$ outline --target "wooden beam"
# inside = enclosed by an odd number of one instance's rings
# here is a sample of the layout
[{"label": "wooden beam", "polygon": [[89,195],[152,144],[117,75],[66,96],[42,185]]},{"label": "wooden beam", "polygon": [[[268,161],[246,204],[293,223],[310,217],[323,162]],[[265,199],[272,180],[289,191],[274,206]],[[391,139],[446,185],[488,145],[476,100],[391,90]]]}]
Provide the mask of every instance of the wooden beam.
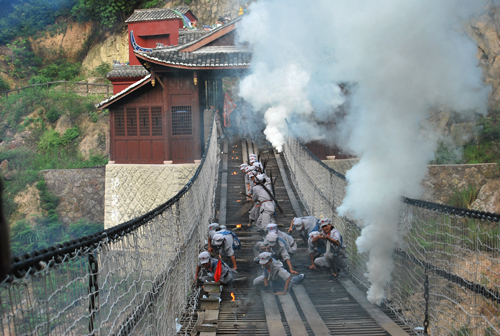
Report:
[{"label": "wooden beam", "polygon": [[315,336],[331,336],[328,328],[320,316],[311,300],[309,296],[302,285],[293,285],[292,289],[307,320]]},{"label": "wooden beam", "polygon": [[353,297],[369,314],[376,322],[392,336],[409,336],[405,331],[394,322],[379,308],[368,301],[363,293],[356,287],[352,281],[344,277],[340,277],[339,281]]},{"label": "wooden beam", "polygon": [[288,325],[289,325],[292,336],[303,336],[308,334],[306,330],[303,322],[300,316],[292,297],[291,297],[290,293],[286,293],[288,294],[278,296],[282,306]]},{"label": "wooden beam", "polygon": [[266,319],[268,330],[270,336],[285,336],[287,335],[282,323],[281,318],[275,297],[273,293],[267,293],[262,291],[261,294],[266,316]]}]

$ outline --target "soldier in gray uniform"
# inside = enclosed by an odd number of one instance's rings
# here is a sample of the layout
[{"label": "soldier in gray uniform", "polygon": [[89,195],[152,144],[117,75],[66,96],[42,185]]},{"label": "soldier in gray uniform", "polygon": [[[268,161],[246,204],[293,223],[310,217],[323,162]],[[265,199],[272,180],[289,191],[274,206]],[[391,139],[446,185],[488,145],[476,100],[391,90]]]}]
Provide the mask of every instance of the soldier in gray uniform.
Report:
[{"label": "soldier in gray uniform", "polygon": [[267,252],[274,252],[276,258],[280,259],[287,263],[288,266],[291,274],[299,274],[293,269],[290,258],[290,247],[287,241],[278,237],[278,234],[274,232],[269,232],[264,241],[267,246]]},{"label": "soldier in gray uniform", "polygon": [[326,247],[326,251],[324,257],[330,268],[332,272],[332,276],[336,278],[341,269],[346,267],[345,257],[347,258],[345,247],[342,242],[342,238],[340,232],[333,228],[332,224],[330,219],[327,218],[320,221],[320,227],[324,233],[321,234],[321,238],[325,243]]},{"label": "soldier in gray uniform", "polygon": [[[275,210],[274,202],[271,197],[262,185],[256,184],[253,188],[253,198],[254,202],[260,203],[259,217],[257,220],[256,225],[259,230],[265,231],[266,227],[271,221],[272,216]],[[255,176],[255,179],[259,180],[259,183],[265,183],[265,178],[263,174]]]},{"label": "soldier in gray uniform", "polygon": [[208,227],[208,232],[210,239],[212,239],[214,234],[220,229],[220,227],[218,223],[210,223]]},{"label": "soldier in gray uniform", "polygon": [[[198,257],[199,261],[197,267],[195,277],[195,281],[201,280],[201,282],[213,282],[217,264],[219,260],[211,257],[210,252],[205,251],[200,253]],[[227,264],[220,260],[222,264],[221,271],[222,269],[221,276],[219,282],[224,285],[230,284],[234,281],[233,277],[232,272]]]},{"label": "soldier in gray uniform", "polygon": [[323,267],[327,268],[329,265],[324,256],[324,254],[326,251],[326,247],[324,242],[321,238],[321,233],[318,231],[313,231],[309,234],[308,245],[308,252],[310,256],[311,265],[308,269],[318,269],[315,267]]},{"label": "soldier in gray uniform", "polygon": [[225,235],[216,232],[213,236],[209,245],[209,252],[213,255],[219,255],[225,258],[230,258],[233,264],[232,270],[237,271],[237,266],[233,248],[233,238],[231,234]]},{"label": "soldier in gray uniform", "polygon": [[258,255],[259,262],[264,269],[264,274],[254,279],[253,284],[255,288],[262,288],[267,289],[271,286],[276,295],[282,295],[286,294],[291,284],[301,284],[305,278],[304,274],[293,276],[287,271],[283,267],[282,263],[272,258],[272,254],[269,252],[264,252]]},{"label": "soldier in gray uniform", "polygon": [[319,221],[316,217],[312,216],[305,216],[303,217],[295,217],[292,221],[289,228],[288,233],[290,234],[293,230],[295,228],[299,235],[303,240],[303,241],[307,243],[309,236],[308,238],[309,233],[313,231],[313,229],[317,226]]},{"label": "soldier in gray uniform", "polygon": [[[289,254],[294,254],[297,250],[297,245],[294,240],[293,237],[283,232],[278,230],[277,224],[273,223],[269,223],[266,228],[268,233],[273,232],[277,234],[282,240],[288,244]],[[267,248],[269,245],[265,238],[264,241],[257,242],[254,246],[254,254],[256,258],[261,252],[269,250]]]}]

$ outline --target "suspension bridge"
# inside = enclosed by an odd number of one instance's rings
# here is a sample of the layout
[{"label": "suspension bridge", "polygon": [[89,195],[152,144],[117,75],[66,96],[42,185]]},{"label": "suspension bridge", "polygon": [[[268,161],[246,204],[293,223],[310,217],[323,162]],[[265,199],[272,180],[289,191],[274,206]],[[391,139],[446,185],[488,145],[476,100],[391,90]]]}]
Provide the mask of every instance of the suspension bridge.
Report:
[{"label": "suspension bridge", "polygon": [[[15,257],[11,273],[0,285],[0,331],[2,335],[290,335],[500,335],[500,268],[499,215],[457,208],[406,198],[401,200],[398,233],[401,242],[394,253],[395,267],[391,283],[386,289],[387,297],[380,308],[366,302],[365,293],[369,285],[365,277],[368,256],[357,252],[355,242],[361,231],[361,226],[353,218],[337,216],[335,209],[343,200],[347,183],[343,173],[332,169],[311,154],[292,133],[287,133],[283,153],[275,153],[271,147],[258,147],[250,141],[239,139],[219,141],[214,133],[209,136],[200,165],[191,180],[172,198],[146,214],[93,235]],[[253,263],[252,245],[260,238],[258,234],[238,227],[247,223],[240,210],[244,199],[244,179],[238,168],[250,152],[258,152],[269,161],[267,168],[280,177],[275,194],[285,211],[276,217],[277,224],[284,232],[295,216],[311,215],[320,218],[329,217],[343,236],[348,250],[348,266],[340,279],[328,280],[330,274],[309,270],[305,244],[300,245],[293,262],[298,271],[307,275],[303,284],[292,288],[288,294],[279,297],[251,289],[252,279],[258,275],[260,266]],[[232,286],[225,286],[216,302],[217,314],[210,316],[200,304],[206,297],[199,287],[193,285],[198,253],[203,249],[207,235],[207,224],[213,221],[223,223],[240,237],[243,249],[236,254],[239,280]]]}]

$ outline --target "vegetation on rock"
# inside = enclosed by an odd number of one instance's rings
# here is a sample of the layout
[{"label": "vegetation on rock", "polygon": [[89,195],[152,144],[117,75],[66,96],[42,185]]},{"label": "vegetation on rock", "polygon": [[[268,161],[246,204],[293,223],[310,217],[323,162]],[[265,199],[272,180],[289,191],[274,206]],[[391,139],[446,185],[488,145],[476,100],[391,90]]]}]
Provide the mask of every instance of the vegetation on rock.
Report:
[{"label": "vegetation on rock", "polygon": [[[80,128],[81,120],[96,120],[106,116],[95,112],[94,102],[103,97],[89,96],[80,96],[73,92],[61,90],[62,86],[49,89],[36,88],[22,91],[0,99],[0,137],[3,141],[0,145],[0,162],[8,160],[9,177],[4,186],[3,203],[6,215],[11,217],[13,254],[46,246],[69,239],[78,238],[78,234],[93,232],[103,228],[103,224],[79,222],[69,227],[59,222],[56,210],[58,199],[49,193],[39,171],[46,169],[61,169],[91,167],[107,164],[107,155],[96,153],[85,160],[78,149],[82,132]],[[35,183],[40,193],[42,211],[34,220],[29,221],[16,211],[18,206],[14,201],[15,195]],[[56,131],[57,122],[63,116],[72,123],[62,134]]]}]

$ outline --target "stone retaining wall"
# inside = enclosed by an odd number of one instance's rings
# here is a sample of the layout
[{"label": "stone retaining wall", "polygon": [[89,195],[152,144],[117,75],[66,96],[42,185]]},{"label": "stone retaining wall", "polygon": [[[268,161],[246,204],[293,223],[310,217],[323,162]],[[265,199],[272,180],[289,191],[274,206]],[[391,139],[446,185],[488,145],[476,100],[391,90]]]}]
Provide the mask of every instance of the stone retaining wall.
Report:
[{"label": "stone retaining wall", "polygon": [[99,167],[97,168],[71,169],[64,169],[44,170],[41,173],[46,182],[48,190],[61,199],[56,210],[60,220],[66,224],[73,223],[81,219],[86,219],[92,222],[104,223],[104,209],[105,167]]},{"label": "stone retaining wall", "polygon": [[[447,204],[450,198],[455,192],[463,190],[473,185],[478,191],[489,181],[500,177],[500,170],[496,163],[488,163],[486,164],[461,164],[439,165],[429,165],[425,179],[421,182],[424,189],[424,193],[420,199],[440,203]],[[327,160],[323,161],[326,165],[343,174],[344,174],[357,163],[360,159],[348,159],[344,160]]]},{"label": "stone retaining wall", "polygon": [[105,229],[109,228],[144,214],[173,197],[189,180],[194,174],[199,164],[144,165],[122,164],[107,164],[106,169],[105,214],[104,225]]},{"label": "stone retaining wall", "polygon": [[490,164],[461,164],[439,165],[429,165],[427,174],[422,184],[425,189],[422,199],[439,203],[446,204],[454,193],[466,189],[469,185],[474,187],[479,191],[481,187],[489,181],[500,176],[497,164],[492,163]]}]

